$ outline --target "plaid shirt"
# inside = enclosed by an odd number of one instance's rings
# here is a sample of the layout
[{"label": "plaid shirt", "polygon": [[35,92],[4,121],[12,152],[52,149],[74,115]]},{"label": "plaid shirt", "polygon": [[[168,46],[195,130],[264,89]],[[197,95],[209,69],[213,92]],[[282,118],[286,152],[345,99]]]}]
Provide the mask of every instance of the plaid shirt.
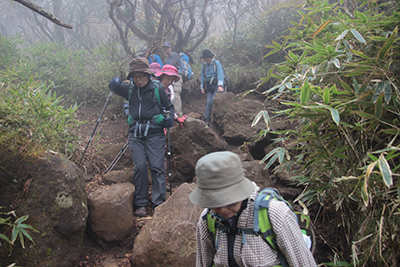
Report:
[{"label": "plaid shirt", "polygon": [[[308,267],[317,266],[312,254],[307,247],[295,217],[293,213],[285,203],[279,201],[271,200],[268,214],[276,236],[278,245],[290,266],[299,266]],[[277,251],[270,248],[268,244],[263,240],[261,236],[251,235],[246,235],[246,244],[243,245],[241,235],[236,235],[234,247],[234,258],[236,262],[240,267],[247,266],[267,267],[280,265]],[[203,219],[203,215],[207,213],[207,209],[204,209],[200,217],[197,228],[197,252],[196,267],[210,267],[213,260],[215,266],[229,266],[228,259],[228,242],[226,233],[221,235],[220,230],[216,229],[216,242],[219,237],[219,248],[216,252],[207,227],[207,221]],[[253,223],[254,201],[260,189],[255,185],[255,189],[249,198],[248,206],[242,212],[238,220],[238,228],[253,228]]]}]

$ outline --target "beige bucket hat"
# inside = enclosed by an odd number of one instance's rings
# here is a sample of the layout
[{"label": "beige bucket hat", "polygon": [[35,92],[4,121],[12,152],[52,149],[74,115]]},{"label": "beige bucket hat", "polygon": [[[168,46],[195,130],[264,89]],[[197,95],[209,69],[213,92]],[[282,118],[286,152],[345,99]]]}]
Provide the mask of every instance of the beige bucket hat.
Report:
[{"label": "beige bucket hat", "polygon": [[240,159],[238,155],[232,152],[226,151],[221,151],[208,154],[199,159],[195,169],[197,181],[197,186],[189,196],[190,201],[195,205],[206,208],[216,208],[226,206],[243,200],[249,197],[255,188],[255,184],[245,177]]}]

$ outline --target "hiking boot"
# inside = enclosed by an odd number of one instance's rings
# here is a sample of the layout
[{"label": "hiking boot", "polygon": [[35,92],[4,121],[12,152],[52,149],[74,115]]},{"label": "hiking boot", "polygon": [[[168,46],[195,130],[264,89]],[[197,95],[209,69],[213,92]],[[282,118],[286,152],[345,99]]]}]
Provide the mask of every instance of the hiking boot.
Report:
[{"label": "hiking boot", "polygon": [[138,207],[134,213],[136,216],[141,217],[146,217],[147,215],[146,207],[139,207],[139,209]]}]

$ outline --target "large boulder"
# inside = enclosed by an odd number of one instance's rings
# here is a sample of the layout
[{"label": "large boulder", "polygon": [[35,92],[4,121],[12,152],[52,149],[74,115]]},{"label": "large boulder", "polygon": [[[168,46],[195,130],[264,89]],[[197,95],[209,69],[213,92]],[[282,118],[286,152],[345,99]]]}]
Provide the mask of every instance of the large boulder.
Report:
[{"label": "large boulder", "polygon": [[225,139],[230,144],[239,146],[257,136],[260,131],[266,127],[263,121],[253,127],[251,127],[253,121],[255,117],[263,108],[263,102],[256,100],[239,98],[231,92],[226,93],[217,94],[214,100],[213,113],[214,123],[215,127],[219,128],[221,132],[221,137]]},{"label": "large boulder", "polygon": [[174,127],[170,128],[170,146],[173,157],[171,161],[172,175],[172,181],[180,183],[187,182],[191,182],[195,174],[195,166],[198,159],[207,154],[212,152],[219,151],[229,150],[228,144],[222,139],[218,135],[214,130],[206,126],[204,122],[198,119],[188,117],[185,122],[183,128],[181,128],[177,125]]},{"label": "large boulder", "polygon": [[[2,183],[1,194],[5,197],[0,200],[0,206],[4,206],[8,210],[14,210],[18,217],[29,215],[28,219],[24,223],[32,226],[40,232],[28,231],[35,243],[33,243],[24,237],[26,249],[22,249],[18,240],[13,247],[12,254],[8,256],[10,252],[7,245],[0,246],[0,266],[8,266],[8,264],[15,263],[19,266],[43,266],[74,267],[78,265],[80,255],[82,251],[82,243],[88,214],[87,203],[83,173],[77,166],[62,156],[55,155],[38,158],[6,157],[0,156],[2,168],[0,172],[0,179]],[[11,188],[16,190],[13,194],[15,198],[13,203],[4,203],[12,192]]]},{"label": "large boulder", "polygon": [[183,183],[169,199],[157,208],[152,219],[142,230],[136,238],[132,253],[131,262],[133,266],[195,266],[196,254],[196,233],[197,225],[202,208],[193,205],[189,200],[189,195],[196,185]]},{"label": "large boulder", "polygon": [[106,249],[113,245],[125,245],[129,243],[133,243],[132,237],[134,224],[133,221],[133,208],[134,186],[130,183],[120,183],[98,188],[96,191],[88,196],[89,217],[88,228],[90,236],[94,239],[96,243],[104,249]]}]

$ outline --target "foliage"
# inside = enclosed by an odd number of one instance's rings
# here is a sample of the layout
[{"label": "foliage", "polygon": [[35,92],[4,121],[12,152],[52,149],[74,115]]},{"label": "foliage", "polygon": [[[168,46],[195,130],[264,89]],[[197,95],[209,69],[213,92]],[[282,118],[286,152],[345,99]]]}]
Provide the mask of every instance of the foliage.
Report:
[{"label": "foliage", "polygon": [[[280,52],[286,53],[286,61],[271,69],[266,77],[261,79],[260,85],[273,77],[278,79],[278,84],[263,93],[271,94],[271,98],[282,100],[287,109],[276,113],[301,122],[298,131],[274,132],[281,136],[276,140],[295,148],[278,147],[265,156],[261,162],[267,162],[267,168],[279,162],[275,170],[289,170],[296,164],[302,167],[294,182],[307,187],[299,198],[310,204],[316,202],[323,206],[334,205],[339,222],[337,226],[345,232],[351,251],[353,265],[398,266],[400,257],[398,239],[400,235],[399,223],[400,187],[400,125],[399,121],[400,109],[399,73],[400,59],[399,55],[400,41],[398,30],[400,19],[398,3],[394,1],[377,2],[365,0],[359,1],[335,2],[331,4],[327,1],[307,0],[297,12],[302,16],[300,22],[294,22],[289,34],[283,37],[282,42],[274,41],[267,56]],[[268,127],[262,134],[269,132],[269,114],[262,110],[254,120],[253,125],[263,117]]]},{"label": "foliage", "polygon": [[71,104],[76,103],[85,103],[97,105],[102,103],[108,93],[106,86],[111,78],[113,73],[117,73],[126,61],[126,57],[118,56],[118,51],[113,43],[107,46],[99,46],[91,51],[83,50],[74,50],[68,49],[61,44],[40,42],[25,50],[26,65],[24,65],[25,69],[22,73],[24,79],[29,79],[27,76],[32,74],[39,79],[48,83],[54,83],[53,91],[59,95],[63,95],[66,101]]},{"label": "foliage", "polygon": [[75,144],[76,136],[73,131],[78,124],[74,114],[78,107],[75,105],[65,110],[62,104],[62,98],[51,91],[53,85],[34,78],[35,74],[28,76],[28,72],[29,64],[19,62],[3,65],[4,69],[0,70],[0,146],[4,149],[8,149],[14,152],[35,156],[40,156],[44,151],[51,150],[61,152],[67,155],[72,153],[75,149]]},{"label": "foliage", "polygon": [[[0,225],[5,227],[4,233],[0,233],[0,238],[10,244],[10,253],[12,253],[12,245],[14,245],[16,240],[19,239],[21,245],[25,250],[25,242],[24,237],[33,242],[34,242],[31,236],[27,231],[27,229],[37,232],[40,232],[29,225],[24,223],[29,217],[29,215],[25,215],[18,218],[14,211],[5,213],[0,211]],[[6,232],[10,232],[10,238],[5,235]],[[0,245],[2,245],[1,241]]]}]

